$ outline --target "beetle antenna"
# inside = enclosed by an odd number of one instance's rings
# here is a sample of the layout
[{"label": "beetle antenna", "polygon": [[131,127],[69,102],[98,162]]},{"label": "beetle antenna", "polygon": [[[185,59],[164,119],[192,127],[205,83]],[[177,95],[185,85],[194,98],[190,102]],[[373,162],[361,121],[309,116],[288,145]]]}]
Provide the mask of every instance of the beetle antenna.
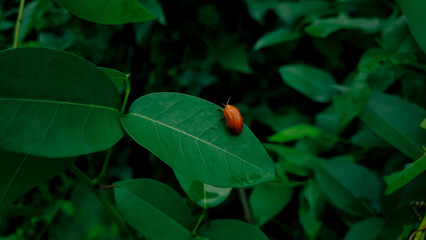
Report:
[{"label": "beetle antenna", "polygon": [[228,105],[229,102],[232,96],[230,96],[227,101],[226,105]]}]

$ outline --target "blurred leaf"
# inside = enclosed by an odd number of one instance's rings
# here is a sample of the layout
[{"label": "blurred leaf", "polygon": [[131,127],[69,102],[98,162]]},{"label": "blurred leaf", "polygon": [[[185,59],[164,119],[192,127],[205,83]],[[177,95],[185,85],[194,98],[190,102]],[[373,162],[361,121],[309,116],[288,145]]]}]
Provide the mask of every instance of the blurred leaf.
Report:
[{"label": "blurred leaf", "polygon": [[190,239],[191,235],[189,229],[194,225],[194,220],[190,210],[179,194],[174,191],[171,187],[160,182],[150,179],[134,179],[132,180],[121,181],[113,183],[120,187],[114,189],[117,208],[129,224],[136,230],[145,236],[150,239],[166,240],[173,239]]},{"label": "blurred leaf", "polygon": [[64,52],[40,48],[20,48],[0,52],[0,71],[4,75],[0,80],[0,109],[0,148],[7,150],[47,157],[68,157],[81,155],[104,150],[109,148],[117,142],[123,135],[119,120],[120,97],[111,80],[95,66],[91,63],[77,56]]},{"label": "blurred leaf", "polygon": [[423,119],[423,120],[420,125],[423,129],[426,129],[426,119]]},{"label": "blurred leaf", "polygon": [[187,95],[176,93],[156,93],[142,96],[132,104],[128,114],[122,118],[122,124],[131,137],[135,139],[138,143],[152,152],[176,171],[187,177],[218,187],[243,187],[270,181],[275,179],[274,166],[263,146],[250,130],[245,126],[241,134],[237,136],[231,135],[224,122],[219,119],[224,115],[217,111],[219,107],[207,101]]},{"label": "blurred leaf", "polygon": [[282,2],[278,3],[274,9],[279,17],[285,22],[291,25],[299,18],[327,11],[331,5],[327,1],[313,0],[307,0],[309,1],[287,2]]},{"label": "blurred leaf", "polygon": [[358,146],[365,147],[389,147],[390,145],[385,141],[369,128],[368,129],[367,127],[360,130],[349,139],[351,143],[352,143]]},{"label": "blurred leaf", "polygon": [[309,155],[307,152],[292,148],[276,144],[264,144],[267,150],[275,153],[279,156],[280,160],[278,163],[284,171],[300,176],[307,176],[311,174],[311,165],[308,159],[312,158],[312,155]]},{"label": "blurred leaf", "polygon": [[384,223],[384,219],[374,217],[376,218],[368,218],[358,222],[350,227],[350,228],[345,236],[344,240],[357,240],[361,239],[366,240],[374,240],[378,239],[379,235],[382,230]]},{"label": "blurred leaf", "polygon": [[165,26],[167,23],[162,6],[161,5],[158,1],[159,0],[139,0],[140,3],[151,13],[155,16],[155,20],[156,20],[160,23]]},{"label": "blurred leaf", "polygon": [[252,74],[252,71],[249,64],[249,58],[247,53],[244,49],[244,48],[239,46],[235,46],[231,48],[227,48],[226,50],[222,51],[218,57],[218,60],[220,64],[223,68],[248,74]]},{"label": "blurred leaf", "polygon": [[315,117],[315,126],[326,133],[334,135],[338,135],[339,130],[338,126],[339,124],[339,120],[335,110],[334,109],[333,105],[331,105],[322,112],[318,113]]},{"label": "blurred leaf", "polygon": [[298,32],[295,32],[289,29],[283,28],[282,29],[278,29],[271,32],[269,32],[260,37],[257,41],[254,46],[254,50],[258,50],[265,47],[271,46],[282,43],[295,40],[301,37],[303,35]]},{"label": "blurred leaf", "polygon": [[12,203],[30,189],[40,184],[57,175],[68,167],[75,159],[52,159],[36,157],[27,155],[3,151],[0,151],[0,213]]},{"label": "blurred leaf", "polygon": [[379,29],[380,23],[379,19],[375,18],[370,19],[358,18],[348,18],[346,14],[340,13],[337,17],[333,18],[323,19],[315,19],[309,26],[305,27],[305,31],[310,35],[316,37],[326,37],[332,33],[343,29],[348,30],[354,29],[363,31],[367,33],[376,33]]},{"label": "blurred leaf", "polygon": [[121,72],[114,69],[99,67],[99,69],[103,71],[111,80],[114,84],[119,92],[122,93],[124,92],[125,88],[125,83],[128,78],[129,75]]},{"label": "blurred leaf", "polygon": [[228,219],[222,219],[220,220],[213,220],[202,226],[198,232],[199,236],[205,237],[211,240],[268,240],[268,237],[258,228],[252,225],[238,220]]},{"label": "blurred leaf", "polygon": [[93,0],[89,1],[83,0],[55,0],[59,5],[66,9],[74,15],[82,19],[92,22],[102,24],[123,24],[133,22],[143,22],[155,19],[154,15],[145,8],[136,0]]},{"label": "blurred leaf", "polygon": [[423,156],[418,159],[414,162],[406,165],[403,170],[395,172],[388,176],[385,176],[384,179],[388,185],[385,192],[386,194],[390,194],[402,187],[412,180],[414,178],[425,171],[426,169],[426,154],[423,155]]},{"label": "blurred leaf", "polygon": [[336,83],[332,75],[325,71],[321,69],[308,66],[301,64],[296,64],[294,65],[286,65],[279,68],[280,73],[282,78],[286,84],[300,92],[312,100],[317,102],[324,103],[329,102],[336,91],[333,87]]},{"label": "blurred leaf", "polygon": [[397,97],[377,92],[374,92],[370,98],[363,111],[359,115],[362,121],[385,140],[402,152],[413,159],[419,158],[423,153],[421,146],[424,145],[426,137],[426,132],[420,128],[419,124],[426,116],[426,111],[420,107]]},{"label": "blurred leaf", "polygon": [[291,141],[306,137],[315,138],[319,138],[323,134],[321,130],[311,125],[305,124],[300,124],[288,128],[283,130],[268,137],[268,141],[282,143]]},{"label": "blurred leaf", "polygon": [[[225,201],[228,197],[232,190],[232,188],[220,188],[209,185],[186,177],[179,173],[175,171],[176,177],[181,187],[194,203],[201,207],[204,207],[204,203],[206,203],[206,207],[209,208],[215,207]],[[205,198],[204,198],[204,190],[205,192]]]},{"label": "blurred leaf", "polygon": [[207,5],[203,5],[197,8],[197,18],[200,22],[206,26],[214,28],[218,27],[220,23],[220,17],[218,12],[215,6],[211,4],[205,4]]},{"label": "blurred leaf", "polygon": [[387,50],[391,50],[400,53],[405,53],[416,52],[419,48],[412,36],[408,27],[405,16],[401,16],[397,17],[394,16],[385,22],[383,27],[381,33],[383,44],[383,48]]},{"label": "blurred leaf", "polygon": [[277,167],[278,176],[279,174],[281,181],[280,183],[266,183],[260,184],[255,186],[249,197],[249,202],[255,221],[256,225],[260,227],[277,215],[281,212],[290,201],[292,197],[293,193],[293,188],[291,185],[290,181],[285,174],[283,170],[281,170],[279,164]]},{"label": "blurred leaf", "polygon": [[395,72],[391,65],[381,65],[377,67],[367,76],[367,83],[369,87],[373,90],[378,91],[383,91],[390,87],[395,81],[396,79],[396,70]]},{"label": "blurred leaf", "polygon": [[187,90],[185,92],[195,96],[200,95],[200,94],[205,88],[218,82],[220,80],[215,76],[214,76],[207,71],[201,70],[190,69],[186,69],[179,77],[179,81],[181,86],[186,88]]},{"label": "blurred leaf", "polygon": [[299,195],[299,207],[298,214],[300,223],[306,233],[310,239],[315,239],[318,234],[319,230],[321,229],[322,223],[320,220],[320,214],[323,209],[325,202],[325,198],[320,190],[318,185],[314,179],[308,179],[307,183]]},{"label": "blurred leaf", "polygon": [[316,160],[311,162],[316,166],[312,168],[315,172],[315,177],[322,191],[330,200],[333,205],[350,214],[356,216],[370,216],[379,210],[381,185],[377,177],[366,168],[357,164],[351,162]]},{"label": "blurred leaf", "polygon": [[400,2],[401,8],[406,18],[411,32],[414,38],[421,48],[426,55],[426,34],[424,30],[424,26],[426,25],[426,16],[425,14],[426,10],[426,6],[422,0],[401,0]]},{"label": "blurred leaf", "polygon": [[264,22],[263,21],[263,18],[267,11],[274,8],[276,6],[277,2],[274,0],[270,0],[266,1],[262,0],[245,0],[245,1],[247,5],[248,11],[251,17],[256,21],[260,23]]}]

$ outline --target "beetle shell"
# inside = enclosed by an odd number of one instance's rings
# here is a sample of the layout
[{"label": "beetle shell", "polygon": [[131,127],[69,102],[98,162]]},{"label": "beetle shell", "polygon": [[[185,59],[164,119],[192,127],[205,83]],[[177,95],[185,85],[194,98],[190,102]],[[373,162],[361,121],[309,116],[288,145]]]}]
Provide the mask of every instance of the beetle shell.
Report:
[{"label": "beetle shell", "polygon": [[238,108],[235,107],[231,105],[227,104],[223,110],[225,119],[226,120],[226,124],[233,135],[238,135],[242,132],[243,126],[243,120]]}]

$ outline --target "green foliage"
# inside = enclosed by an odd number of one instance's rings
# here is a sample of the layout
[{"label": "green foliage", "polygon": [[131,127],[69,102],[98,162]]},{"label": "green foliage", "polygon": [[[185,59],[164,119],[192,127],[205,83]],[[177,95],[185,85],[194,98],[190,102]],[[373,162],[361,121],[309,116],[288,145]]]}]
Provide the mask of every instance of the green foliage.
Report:
[{"label": "green foliage", "polygon": [[[255,0],[216,2],[139,0],[80,1],[56,0],[26,0],[0,1],[0,239],[183,239],[187,240],[260,239],[344,240],[359,239],[409,239],[413,232],[425,226],[424,202],[426,198],[425,181],[426,113],[425,109],[426,69],[425,5],[422,0],[379,1],[325,0]],[[245,123],[242,133],[236,137],[229,132],[220,106],[228,100],[240,110]],[[17,23],[22,12],[22,22]]]}]

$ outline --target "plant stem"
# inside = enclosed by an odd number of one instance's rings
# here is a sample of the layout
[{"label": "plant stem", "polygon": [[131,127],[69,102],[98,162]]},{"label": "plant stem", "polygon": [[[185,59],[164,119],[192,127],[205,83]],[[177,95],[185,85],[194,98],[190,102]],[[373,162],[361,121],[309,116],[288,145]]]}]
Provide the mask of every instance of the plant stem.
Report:
[{"label": "plant stem", "polygon": [[426,231],[426,212],[425,215],[418,229],[410,236],[410,240],[412,240],[414,236],[414,239],[415,240],[423,240],[425,239]]},{"label": "plant stem", "polygon": [[125,94],[123,101],[122,107],[120,112],[123,114],[126,106],[127,104],[128,98],[131,90],[130,83],[128,77],[125,78],[125,83],[126,87]]},{"label": "plant stem", "polygon": [[91,179],[85,174],[77,167],[73,164],[72,164],[70,168],[71,172],[82,182],[88,186],[89,188],[95,195],[106,208],[107,208],[114,218],[114,219],[122,230],[128,233],[128,235],[132,238],[136,238],[133,233],[129,228],[123,217],[120,214],[116,208],[101,194],[99,190],[95,188],[95,182]]},{"label": "plant stem", "polygon": [[206,197],[205,185],[203,182],[203,202],[204,200],[203,208],[202,212],[197,222],[197,223],[192,232],[193,235],[195,235],[198,229],[198,228],[205,216],[207,208]]},{"label": "plant stem", "polygon": [[244,212],[244,215],[246,220],[249,224],[253,224],[252,214],[251,213],[248,203],[247,197],[244,189],[240,188],[237,190],[239,191],[239,195],[241,200]]},{"label": "plant stem", "polygon": [[18,40],[20,28],[20,25],[22,18],[23,9],[25,4],[25,0],[20,0],[20,3],[18,15],[16,23],[15,31],[14,35],[13,48],[16,48],[18,45]]},{"label": "plant stem", "polygon": [[102,168],[100,173],[97,179],[96,178],[96,183],[101,183],[105,180],[106,172],[108,167],[111,154],[112,150],[112,148],[109,148],[107,151]]}]

